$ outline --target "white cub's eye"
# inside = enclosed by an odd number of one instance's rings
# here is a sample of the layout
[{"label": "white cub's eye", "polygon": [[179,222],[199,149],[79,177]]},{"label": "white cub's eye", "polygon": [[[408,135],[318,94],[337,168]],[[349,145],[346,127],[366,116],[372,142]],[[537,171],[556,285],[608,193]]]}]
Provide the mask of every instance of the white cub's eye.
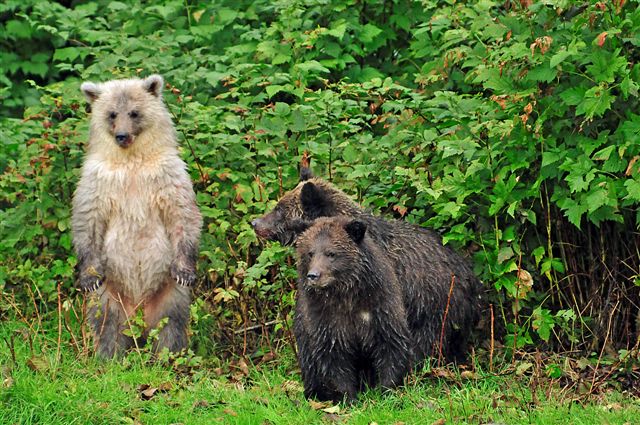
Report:
[{"label": "white cub's eye", "polygon": [[113,120],[114,119],[117,117],[117,113],[115,112],[111,112],[110,111],[109,118]]},{"label": "white cub's eye", "polygon": [[129,114],[130,117],[133,118],[137,118],[139,115],[140,114],[136,111],[131,111]]}]

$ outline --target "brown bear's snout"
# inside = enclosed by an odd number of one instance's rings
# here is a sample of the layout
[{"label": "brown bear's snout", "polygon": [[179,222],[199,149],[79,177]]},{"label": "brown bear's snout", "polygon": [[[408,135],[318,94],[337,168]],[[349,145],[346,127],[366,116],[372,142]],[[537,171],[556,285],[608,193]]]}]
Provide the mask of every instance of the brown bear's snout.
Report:
[{"label": "brown bear's snout", "polygon": [[120,147],[125,148],[132,144],[132,137],[130,133],[124,132],[119,132],[115,134],[115,138],[116,142]]},{"label": "brown bear's snout", "polygon": [[263,218],[257,218],[251,221],[251,225],[253,228],[256,235],[263,239],[270,240],[273,238],[273,235],[269,225],[267,224]]},{"label": "brown bear's snout", "polygon": [[320,276],[320,272],[318,271],[312,270],[308,272],[306,277],[309,281],[314,282],[318,280]]}]

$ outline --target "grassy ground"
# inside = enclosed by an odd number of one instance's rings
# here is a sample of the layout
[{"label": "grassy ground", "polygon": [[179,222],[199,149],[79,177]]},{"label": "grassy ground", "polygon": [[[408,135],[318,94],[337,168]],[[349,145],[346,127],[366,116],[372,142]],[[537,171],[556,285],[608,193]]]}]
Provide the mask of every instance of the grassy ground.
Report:
[{"label": "grassy ground", "polygon": [[245,363],[208,364],[206,360],[190,359],[191,365],[175,362],[171,365],[147,362],[145,354],[134,353],[118,361],[104,362],[76,355],[68,346],[62,345],[59,362],[57,358],[57,335],[49,339],[41,334],[32,339],[17,323],[6,323],[0,330],[0,357],[2,384],[0,391],[0,424],[305,424],[320,423],[371,424],[518,423],[559,424],[613,424],[636,423],[640,413],[640,401],[618,392],[608,392],[589,399],[565,391],[556,383],[536,384],[536,391],[531,390],[532,379],[523,376],[477,373],[470,379],[463,379],[455,373],[439,378],[433,373],[421,374],[421,378],[412,378],[404,388],[384,394],[374,390],[364,394],[356,404],[331,406],[305,400],[293,355],[286,354],[262,364],[245,367]]}]

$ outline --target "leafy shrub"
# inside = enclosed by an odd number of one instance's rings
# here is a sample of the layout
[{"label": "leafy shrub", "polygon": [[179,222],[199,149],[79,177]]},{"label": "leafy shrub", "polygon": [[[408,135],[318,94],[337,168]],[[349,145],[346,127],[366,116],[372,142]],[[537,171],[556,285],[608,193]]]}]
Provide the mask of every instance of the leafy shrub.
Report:
[{"label": "leafy shrub", "polygon": [[[25,108],[24,120],[4,119],[0,185],[3,189],[0,236],[0,285],[28,299],[22,285],[29,282],[43,306],[54,299],[58,280],[71,292],[74,261],[69,236],[69,207],[89,121],[78,88],[81,79],[102,80],[160,72],[169,84],[165,97],[180,133],[184,157],[189,163],[206,225],[201,248],[199,306],[218,321],[212,337],[244,352],[259,350],[287,336],[296,277],[288,249],[258,242],[248,222],[271,208],[279,195],[296,184],[298,163],[304,150],[311,153],[316,174],[330,179],[372,210],[441,230],[445,241],[470,253],[500,315],[507,348],[520,348],[542,341],[550,347],[593,350],[602,346],[630,346],[636,342],[640,276],[640,140],[638,40],[640,13],[634,2],[494,2],[312,0],[257,1],[204,3],[169,1],[152,4],[98,1],[66,7],[56,3],[10,4],[4,9],[22,11],[3,23],[2,40],[28,40],[9,49],[10,72],[5,75],[12,108],[28,104],[18,94],[40,83],[41,103]],[[29,84],[21,60],[29,55],[43,33],[51,40],[53,64],[42,77],[62,77],[54,84],[44,78]]]}]

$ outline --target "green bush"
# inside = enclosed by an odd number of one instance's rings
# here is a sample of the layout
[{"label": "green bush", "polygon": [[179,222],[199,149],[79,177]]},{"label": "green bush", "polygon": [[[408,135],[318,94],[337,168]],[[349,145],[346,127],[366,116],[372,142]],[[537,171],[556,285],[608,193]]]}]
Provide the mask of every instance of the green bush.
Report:
[{"label": "green bush", "polygon": [[[178,129],[206,223],[201,247],[199,304],[217,321],[210,331],[215,341],[229,341],[232,350],[259,350],[287,335],[296,277],[289,249],[258,242],[248,222],[272,208],[277,197],[297,183],[297,167],[304,150],[311,152],[315,173],[329,179],[374,211],[438,229],[446,242],[473,256],[477,272],[486,284],[509,350],[543,342],[549,348],[592,350],[601,347],[628,347],[636,343],[640,277],[640,121],[638,95],[640,9],[635,1],[589,2],[499,2],[314,0],[220,1],[216,3],[169,1],[153,4],[95,1],[64,6],[56,3],[9,4],[1,11],[3,58],[9,65],[0,79],[5,112],[24,106],[24,119],[2,118],[0,265],[0,287],[23,300],[27,311],[37,304],[46,309],[56,297],[56,284],[61,281],[67,294],[72,292],[74,259],[70,245],[69,207],[87,133],[87,117],[79,90],[80,80],[98,81],[161,72],[169,85],[165,96]],[[42,97],[34,106],[21,96],[36,87]],[[46,66],[36,72],[24,62],[37,63],[47,54]],[[263,323],[275,324],[249,332],[235,332]],[[16,314],[5,304],[0,314]]]}]

